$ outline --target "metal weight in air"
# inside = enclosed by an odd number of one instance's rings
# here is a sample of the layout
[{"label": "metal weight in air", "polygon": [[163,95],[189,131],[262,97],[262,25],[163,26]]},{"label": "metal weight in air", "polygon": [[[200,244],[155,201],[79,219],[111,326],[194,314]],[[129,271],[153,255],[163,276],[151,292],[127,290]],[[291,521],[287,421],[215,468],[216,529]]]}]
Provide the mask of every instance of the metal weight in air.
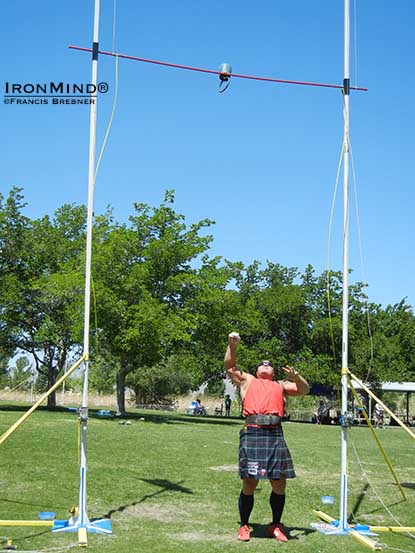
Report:
[{"label": "metal weight in air", "polygon": [[218,89],[219,93],[223,92],[229,87],[232,70],[232,69],[229,63],[222,63],[219,68],[219,77],[220,81]]}]

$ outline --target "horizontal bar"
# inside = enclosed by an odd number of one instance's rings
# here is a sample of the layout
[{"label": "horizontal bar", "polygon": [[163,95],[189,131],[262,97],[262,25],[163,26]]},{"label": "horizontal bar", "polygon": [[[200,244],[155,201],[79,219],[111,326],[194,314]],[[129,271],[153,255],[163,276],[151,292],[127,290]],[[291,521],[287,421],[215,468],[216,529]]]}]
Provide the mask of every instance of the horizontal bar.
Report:
[{"label": "horizontal bar", "polygon": [[354,530],[350,530],[349,534],[355,539],[372,550],[382,550],[382,546],[368,537],[361,534],[359,532]]},{"label": "horizontal bar", "polygon": [[387,526],[370,526],[370,530],[374,532],[391,532],[400,533],[415,532],[415,527]]},{"label": "horizontal bar", "polygon": [[331,523],[336,520],[335,519],[322,511],[318,510],[313,510],[312,512],[319,518],[324,521],[328,523]]},{"label": "horizontal bar", "polygon": [[16,527],[23,526],[48,526],[52,527],[54,523],[53,519],[48,521],[40,520],[0,520],[0,526]]},{"label": "horizontal bar", "polygon": [[[137,57],[129,55],[99,50],[99,54],[148,63],[154,64],[162,66],[187,70],[211,74],[222,75],[223,72],[208,69],[189,66],[156,60]],[[301,85],[307,86],[322,87],[339,89],[343,89],[343,85],[339,85],[322,83],[288,80],[240,74],[235,74],[231,73],[230,78],[238,78],[277,83]],[[92,49],[72,45],[68,45],[69,49],[77,50],[87,52],[92,52]],[[367,88],[350,86],[350,90],[367,91]]]}]

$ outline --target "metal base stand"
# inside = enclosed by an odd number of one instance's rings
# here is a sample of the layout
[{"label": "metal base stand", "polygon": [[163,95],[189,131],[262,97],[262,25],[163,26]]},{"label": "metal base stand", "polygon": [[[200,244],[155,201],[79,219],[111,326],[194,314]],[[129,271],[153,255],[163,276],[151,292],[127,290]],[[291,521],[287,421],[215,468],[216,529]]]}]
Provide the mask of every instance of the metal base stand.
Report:
[{"label": "metal base stand", "polygon": [[327,514],[321,511],[313,510],[313,513],[327,524],[321,525],[313,525],[313,527],[323,534],[336,536],[343,535],[350,535],[355,539],[373,550],[382,550],[381,545],[376,541],[370,538],[378,536],[373,531],[370,526],[362,525],[357,524],[349,527],[343,528],[339,527],[339,522]]},{"label": "metal base stand", "polygon": [[80,517],[75,518],[71,517],[69,520],[57,520],[53,521],[52,532],[78,532],[78,545],[86,547],[88,543],[87,538],[88,533],[108,534],[112,534],[112,527],[110,519],[102,519],[91,521],[88,520],[81,522]]}]

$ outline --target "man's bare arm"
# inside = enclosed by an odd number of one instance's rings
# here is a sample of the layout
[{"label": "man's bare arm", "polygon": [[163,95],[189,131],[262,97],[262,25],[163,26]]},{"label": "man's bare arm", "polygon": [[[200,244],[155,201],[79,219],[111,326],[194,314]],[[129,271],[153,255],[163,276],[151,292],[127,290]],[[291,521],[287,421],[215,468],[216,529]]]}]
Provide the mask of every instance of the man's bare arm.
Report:
[{"label": "man's bare arm", "polygon": [[235,332],[231,332],[228,337],[228,345],[225,354],[224,361],[224,365],[227,372],[228,376],[233,383],[238,386],[242,386],[246,382],[247,378],[247,374],[240,370],[236,366],[236,356],[237,348],[240,342],[240,338],[239,334]]}]

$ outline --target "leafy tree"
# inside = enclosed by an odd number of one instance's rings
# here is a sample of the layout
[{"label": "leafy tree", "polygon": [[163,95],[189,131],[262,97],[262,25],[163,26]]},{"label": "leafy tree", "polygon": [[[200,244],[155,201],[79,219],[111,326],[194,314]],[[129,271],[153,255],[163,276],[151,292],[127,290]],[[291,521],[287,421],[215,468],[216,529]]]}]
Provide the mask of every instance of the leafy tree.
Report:
[{"label": "leafy tree", "polygon": [[118,366],[116,360],[105,352],[103,354],[99,354],[94,357],[89,369],[89,389],[95,391],[100,394],[110,394],[114,391]]},{"label": "leafy tree", "polygon": [[379,306],[372,306],[371,321],[371,328],[373,339],[373,360],[372,379],[376,381],[414,381],[415,371],[415,319],[412,307],[403,300],[396,305],[388,305],[384,310]]},{"label": "leafy tree", "polygon": [[126,410],[124,392],[127,375],[136,370],[144,371],[148,368],[159,366],[172,355],[179,352],[190,341],[197,325],[196,316],[186,305],[187,298],[192,294],[197,272],[192,263],[206,251],[212,239],[210,235],[202,236],[202,231],[212,223],[206,219],[187,227],[183,216],[176,213],[172,207],[174,200],[174,193],[168,190],[161,205],[155,209],[145,204],[134,204],[135,213],[129,219],[129,225],[115,225],[111,232],[102,240],[94,262],[94,272],[96,279],[99,331],[105,337],[106,349],[118,360],[119,366],[117,377],[118,410],[122,413]]},{"label": "leafy tree", "polygon": [[[54,384],[57,374],[62,370],[69,355],[79,349],[80,333],[82,326],[82,301],[83,295],[82,260],[84,245],[84,230],[85,208],[65,205],[57,210],[52,220],[47,216],[32,222],[21,213],[25,206],[20,189],[12,189],[7,200],[0,205],[0,243],[3,254],[0,263],[0,296],[2,308],[1,344],[12,352],[21,350],[33,355],[36,370],[47,378],[48,389]],[[54,394],[48,397],[48,406],[52,408],[55,404]]]},{"label": "leafy tree", "polygon": [[[338,272],[316,274],[311,264],[303,272],[268,261],[263,269],[257,260],[248,265],[208,257],[212,237],[205,231],[213,224],[208,218],[190,225],[174,209],[174,193],[168,190],[160,207],[134,203],[134,212],[126,225],[116,223],[110,210],[95,217],[93,248],[92,360],[90,374],[90,387],[104,393],[111,391],[116,378],[119,412],[125,409],[124,389],[127,383],[143,401],[179,392],[207,381],[211,387],[220,386],[223,373],[223,355],[228,331],[237,329],[244,339],[237,356],[242,368],[250,370],[266,356],[278,365],[292,362],[311,382],[335,386],[340,379],[342,340],[342,274]],[[29,353],[39,374],[38,387],[49,388],[70,358],[82,351],[85,229],[86,210],[84,206],[63,205],[53,215],[31,220],[23,214],[25,204],[21,189],[12,188],[7,198],[0,196],[0,386],[3,381],[6,361],[19,351]],[[413,309],[404,301],[388,307],[367,303],[364,283],[350,285],[349,310],[349,367],[360,377],[376,383],[385,380],[414,380],[415,324]],[[48,406],[55,406],[53,394],[48,401]]]},{"label": "leafy tree", "polygon": [[31,364],[26,356],[19,356],[16,360],[14,366],[10,367],[9,372],[8,386],[11,388],[19,388],[19,390],[28,390],[30,386],[31,374]]},{"label": "leafy tree", "polygon": [[8,366],[9,356],[5,355],[0,352],[0,389],[4,388],[7,384],[9,375],[8,374]]},{"label": "leafy tree", "polygon": [[21,214],[25,204],[20,189],[13,187],[7,198],[0,194],[0,319],[0,348],[3,354],[12,357],[16,350],[16,345],[9,333],[13,325],[13,317],[18,315],[18,305],[20,298],[20,282],[25,278],[28,262],[28,254],[26,246],[26,236],[29,219]]},{"label": "leafy tree", "polygon": [[[342,348],[342,296],[343,276],[341,272],[323,272],[320,276],[315,276],[313,267],[309,265],[301,277],[306,297],[306,303],[309,314],[308,331],[309,329],[308,350],[309,378],[311,382],[323,384],[334,388],[339,381],[341,372]],[[349,286],[349,368],[360,377],[367,372],[370,361],[370,340],[368,335],[367,314],[367,298],[364,292],[365,285],[361,283],[356,283]]]},{"label": "leafy tree", "polygon": [[198,362],[194,357],[183,354],[173,354],[156,365],[149,367],[143,367],[138,371],[134,371],[128,374],[126,379],[127,385],[133,389],[137,403],[161,403],[172,396],[176,396],[185,393],[196,385],[192,377],[194,365]]},{"label": "leafy tree", "polygon": [[246,267],[239,265],[235,268],[240,271],[235,279],[238,288],[240,304],[235,312],[235,326],[243,337],[243,343],[240,349],[239,361],[245,369],[254,367],[261,359],[270,358],[277,366],[294,362],[298,365],[300,354],[306,345],[309,317],[305,301],[305,295],[301,286],[297,281],[299,271],[295,268],[286,268],[280,265],[268,262],[265,269],[260,269],[260,265],[257,261]]}]

